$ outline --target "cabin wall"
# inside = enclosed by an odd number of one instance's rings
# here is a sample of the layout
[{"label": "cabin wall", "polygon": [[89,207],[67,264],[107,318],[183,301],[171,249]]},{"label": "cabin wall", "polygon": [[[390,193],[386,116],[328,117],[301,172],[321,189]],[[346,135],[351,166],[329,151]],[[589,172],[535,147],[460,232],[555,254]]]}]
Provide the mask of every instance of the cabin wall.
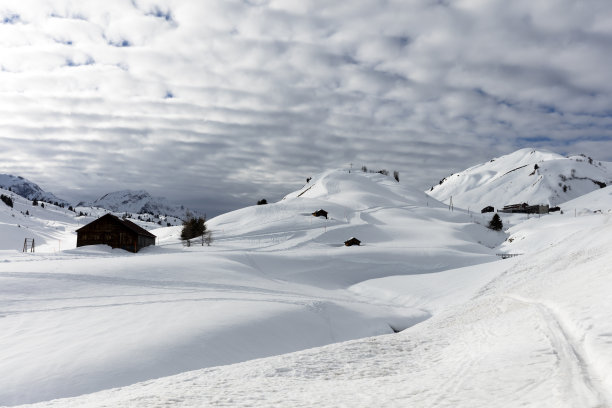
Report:
[{"label": "cabin wall", "polygon": [[103,244],[111,246],[113,248],[119,248],[134,252],[140,249],[138,239],[138,235],[131,231],[127,230],[120,225],[109,222],[97,222],[83,228],[77,233],[77,247],[88,245],[96,245]]},{"label": "cabin wall", "polygon": [[138,236],[138,249],[141,249],[147,246],[154,245],[155,245],[155,239],[150,237],[142,236]]}]

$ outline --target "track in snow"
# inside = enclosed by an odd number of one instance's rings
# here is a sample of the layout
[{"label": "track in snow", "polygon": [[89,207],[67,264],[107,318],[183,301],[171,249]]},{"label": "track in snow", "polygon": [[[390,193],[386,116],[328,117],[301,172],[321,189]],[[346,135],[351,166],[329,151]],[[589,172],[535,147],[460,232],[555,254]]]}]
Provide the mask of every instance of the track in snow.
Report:
[{"label": "track in snow", "polygon": [[507,295],[508,298],[536,308],[546,323],[548,333],[546,333],[557,356],[560,370],[566,373],[567,384],[565,390],[580,399],[579,403],[581,407],[592,407],[601,408],[612,407],[612,402],[606,397],[607,391],[601,383],[600,376],[595,373],[587,357],[581,340],[575,338],[564,322],[552,308],[538,301],[515,295]]}]

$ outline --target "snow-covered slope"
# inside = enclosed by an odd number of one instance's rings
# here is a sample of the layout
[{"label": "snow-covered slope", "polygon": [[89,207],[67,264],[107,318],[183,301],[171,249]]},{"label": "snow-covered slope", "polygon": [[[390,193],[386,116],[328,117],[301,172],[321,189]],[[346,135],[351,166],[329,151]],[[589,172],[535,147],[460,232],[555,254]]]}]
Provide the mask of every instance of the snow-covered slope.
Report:
[{"label": "snow-covered slope", "polygon": [[[391,305],[426,311],[432,317],[399,333],[366,338],[238,364],[203,369],[74,398],[40,403],[39,407],[148,407],[152,406],[313,407],[488,407],[612,407],[612,279],[612,213],[565,212],[527,219],[509,230],[510,238],[497,250],[524,254],[518,257],[431,273],[389,277],[362,282],[350,287],[349,291],[368,304]],[[366,248],[349,248],[351,257],[334,252],[333,259],[343,259],[327,271],[331,274],[350,274],[355,254]],[[254,249],[245,254],[263,277],[272,271],[275,280],[281,270],[268,268]],[[610,208],[609,194],[600,194],[598,206]],[[248,337],[250,333],[235,331],[231,339]],[[429,262],[434,262],[438,250],[432,248]],[[369,265],[374,269],[384,263],[379,259]],[[127,352],[132,363],[138,366],[139,360]],[[268,246],[266,256],[274,249]],[[199,275],[194,268],[191,277]],[[404,259],[411,263],[411,254]]]},{"label": "snow-covered slope", "polygon": [[[66,206],[62,207],[40,201],[37,206],[31,201],[11,191],[0,189],[0,193],[13,199],[13,208],[0,201],[0,251],[7,250],[11,251],[22,250],[25,239],[34,239],[35,251],[39,253],[46,253],[75,248],[76,244],[76,235],[75,230],[110,211],[105,209],[86,207],[76,207],[73,212]],[[127,213],[131,220],[144,228],[149,230],[157,228],[161,225],[181,225],[181,220],[171,217],[156,218],[149,214],[141,215]],[[116,213],[121,217],[125,213]]]},{"label": "snow-covered slope", "polygon": [[91,203],[79,203],[79,206],[85,207],[87,206],[103,208],[115,212],[125,212],[139,214],[148,214],[170,216],[180,218],[184,218],[188,210],[182,206],[172,205],[164,198],[151,196],[147,191],[141,190],[137,191],[129,190],[122,190],[106,194]]},{"label": "snow-covered slope", "polygon": [[53,194],[42,190],[38,185],[22,177],[5,174],[0,174],[0,188],[6,190],[10,190],[14,193],[22,197],[32,200],[36,199],[37,200],[53,203],[63,204],[65,206],[69,206],[68,202],[57,197]]},{"label": "snow-covered slope", "polygon": [[[385,301],[375,302],[349,288],[369,279],[398,275],[427,274],[496,260],[492,247],[506,237],[474,223],[468,213],[451,212],[431,198],[379,174],[351,173],[339,170],[327,172],[313,179],[309,185],[277,203],[250,207],[211,219],[208,224],[215,239],[212,246],[183,247],[178,240],[180,226],[153,230],[161,245],[147,248],[135,255],[102,247],[85,247],[54,254],[0,252],[0,334],[0,404],[15,404],[67,397],[207,367],[229,364],[407,328],[432,316],[434,309]],[[343,242],[354,235],[362,241],[362,247],[345,247]],[[329,211],[329,219],[313,217],[310,213],[321,208]],[[478,289],[475,283],[466,293]]]},{"label": "snow-covered slope", "polygon": [[74,248],[76,244],[76,236],[73,231],[84,221],[78,218],[75,213],[67,209],[48,203],[36,206],[32,205],[31,201],[7,190],[0,189],[0,193],[6,196],[12,197],[13,204],[12,208],[0,201],[0,250],[22,250],[25,238],[34,239],[36,250],[42,252],[50,252],[62,249]]},{"label": "snow-covered slope", "polygon": [[580,213],[599,212],[607,213],[612,212],[612,186],[607,186],[606,188],[600,189],[563,203],[562,210],[568,211],[572,211]]},{"label": "snow-covered slope", "polygon": [[478,211],[489,205],[499,208],[509,204],[521,203],[557,205],[603,187],[612,182],[612,163],[602,162],[583,156],[564,157],[554,153],[529,149],[522,149],[515,152],[470,168],[441,180],[439,184],[432,187],[427,193],[431,196],[445,203],[449,203],[452,196],[454,206]]}]

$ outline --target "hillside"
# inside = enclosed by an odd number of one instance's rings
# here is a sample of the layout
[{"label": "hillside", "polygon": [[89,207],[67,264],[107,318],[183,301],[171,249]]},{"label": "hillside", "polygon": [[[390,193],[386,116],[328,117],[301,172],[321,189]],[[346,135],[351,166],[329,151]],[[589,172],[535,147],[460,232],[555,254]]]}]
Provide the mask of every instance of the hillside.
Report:
[{"label": "hillside", "polygon": [[[606,407],[612,404],[611,282],[611,213],[587,208],[574,214],[567,212],[529,218],[503,214],[505,224],[515,224],[503,235],[482,229],[465,213],[450,210],[381,176],[327,172],[278,203],[242,209],[210,220],[218,239],[214,247],[179,248],[172,228],[163,228],[166,245],[132,257],[95,248],[64,253],[61,258],[24,262],[8,259],[14,272],[0,275],[9,288],[14,304],[5,305],[0,327],[14,342],[0,344],[9,364],[1,366],[5,385],[0,401],[27,402],[102,390],[96,393],[31,405],[38,407],[260,406],[325,407],[347,406],[476,407]],[[600,208],[612,208],[609,192],[602,188],[590,202]],[[363,247],[342,247],[338,238],[357,234],[366,241]],[[308,212],[318,207],[329,208],[330,220],[313,218]],[[488,255],[495,251],[523,254],[503,261]],[[492,251],[477,242],[504,242]],[[31,289],[44,281],[47,288],[44,295]],[[28,292],[27,314],[19,295]],[[61,271],[46,273],[61,261]],[[474,221],[484,222],[480,215],[472,215]],[[46,332],[44,340],[31,335]],[[129,385],[141,378],[152,380]]]},{"label": "hillside", "polygon": [[[37,407],[261,406],[326,407],[345,406],[484,407],[498,406],[563,407],[603,407],[612,405],[612,363],[610,281],[611,212],[597,209],[612,208],[608,188],[591,192],[583,210],[532,217],[502,214],[507,232],[494,232],[482,227],[488,217],[457,210],[451,213],[446,206],[383,175],[335,170],[314,177],[307,185],[273,204],[249,207],[211,219],[208,224],[216,239],[212,246],[183,247],[178,241],[180,226],[155,229],[160,244],[134,255],[100,246],[73,249],[54,254],[28,254],[0,251],[1,308],[0,335],[0,404],[35,403]],[[352,235],[362,240],[362,247],[346,247],[341,243]],[[499,252],[522,254],[504,261],[494,255]],[[328,219],[310,215],[319,208],[328,210]]]},{"label": "hillside", "polygon": [[[430,317],[428,309],[398,306],[392,302],[371,303],[347,288],[369,279],[395,275],[420,274],[496,260],[491,247],[506,237],[471,222],[469,215],[451,212],[422,193],[405,188],[385,175],[331,171],[314,178],[309,193],[296,192],[277,203],[250,207],[216,217],[208,222],[215,239],[212,247],[193,246],[185,249],[178,240],[180,226],[152,230],[159,238],[159,246],[147,248],[136,255],[101,247],[86,247],[49,254],[2,253],[0,275],[12,301],[3,304],[0,330],[9,335],[0,341],[0,355],[8,359],[0,368],[0,378],[6,378],[0,392],[0,403],[15,404],[72,396],[207,367],[234,363],[403,329]],[[361,247],[344,247],[343,242],[354,235],[363,241]],[[329,219],[312,217],[311,213],[321,207],[329,211]]]},{"label": "hillside", "polygon": [[32,200],[37,199],[35,200],[61,204],[67,207],[67,206],[71,205],[66,201],[57,197],[51,193],[43,190],[36,184],[22,177],[5,174],[0,174],[0,188],[6,190],[10,190],[14,193],[22,197]]},{"label": "hillside", "polygon": [[441,180],[439,184],[432,187],[427,194],[445,203],[449,203],[451,196],[455,207],[478,211],[490,205],[500,209],[505,205],[526,202],[530,204],[547,204],[555,206],[606,186],[612,182],[612,163],[602,162],[583,156],[572,156],[567,158],[554,153],[529,149],[522,149],[515,152],[472,167]]}]

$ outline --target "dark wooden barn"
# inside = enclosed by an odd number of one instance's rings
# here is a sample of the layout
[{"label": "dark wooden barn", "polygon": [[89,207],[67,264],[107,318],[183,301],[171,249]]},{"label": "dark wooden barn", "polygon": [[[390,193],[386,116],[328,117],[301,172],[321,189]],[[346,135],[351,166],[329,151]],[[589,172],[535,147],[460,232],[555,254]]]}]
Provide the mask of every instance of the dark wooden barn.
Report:
[{"label": "dark wooden barn", "polygon": [[313,216],[318,217],[325,217],[327,220],[328,216],[328,212],[322,209],[320,209],[312,213]]},{"label": "dark wooden barn", "polygon": [[119,218],[111,214],[106,214],[77,230],[77,247],[102,244],[108,245],[114,248],[118,248],[133,252],[137,252],[144,247],[151,245],[155,245],[156,236],[132,222],[125,219]]},{"label": "dark wooden barn", "polygon": [[361,241],[354,237],[353,237],[343,243],[345,244],[343,245],[348,246],[355,246],[353,245],[359,246],[361,242]]}]

